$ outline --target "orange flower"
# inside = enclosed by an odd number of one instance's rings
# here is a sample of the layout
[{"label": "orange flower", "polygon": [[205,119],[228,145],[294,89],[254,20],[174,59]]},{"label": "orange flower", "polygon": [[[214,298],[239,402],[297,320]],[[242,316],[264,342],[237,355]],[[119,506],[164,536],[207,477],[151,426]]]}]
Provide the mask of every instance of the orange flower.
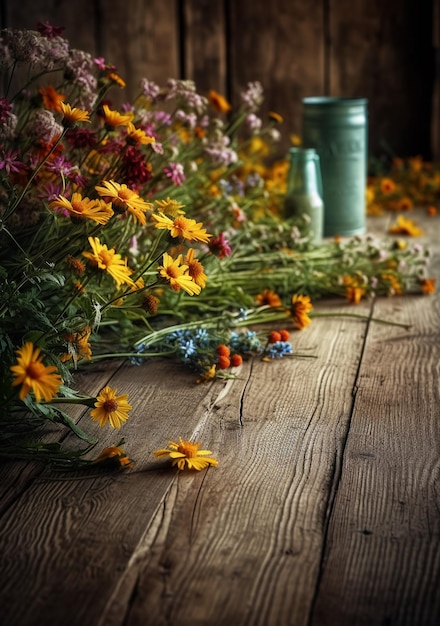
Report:
[{"label": "orange flower", "polygon": [[282,306],[282,302],[280,298],[274,291],[269,289],[265,289],[259,294],[255,296],[256,303],[261,306],[267,305],[271,307],[278,307]]},{"label": "orange flower", "polygon": [[394,192],[396,188],[396,185],[392,179],[386,177],[381,179],[380,183],[380,187],[381,191],[383,194],[388,195]]},{"label": "orange flower", "polygon": [[61,103],[65,100],[66,95],[57,92],[53,86],[50,85],[46,87],[40,87],[38,90],[43,99],[43,103],[46,109],[52,110],[60,112],[62,111]]},{"label": "orange flower", "polygon": [[423,278],[425,279],[421,279],[422,291],[425,294],[431,294],[435,293],[436,282],[436,278]]},{"label": "orange flower", "polygon": [[313,307],[309,296],[297,295],[296,294],[292,296],[291,307],[291,314],[294,322],[298,329],[302,330],[312,323],[309,317],[309,313],[313,310]]},{"label": "orange flower", "polygon": [[223,96],[213,89],[208,92],[208,100],[211,105],[217,112],[222,113],[226,113],[231,110],[231,106],[224,96]]}]

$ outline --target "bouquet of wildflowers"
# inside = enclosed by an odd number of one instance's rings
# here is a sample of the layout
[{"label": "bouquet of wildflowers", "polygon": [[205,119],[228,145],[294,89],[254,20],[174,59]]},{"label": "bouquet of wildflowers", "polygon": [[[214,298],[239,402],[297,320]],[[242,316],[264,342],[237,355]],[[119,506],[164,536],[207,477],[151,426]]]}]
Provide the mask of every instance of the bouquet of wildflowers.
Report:
[{"label": "bouquet of wildflowers", "polygon": [[[242,356],[257,353],[272,359],[289,354],[288,331],[264,337],[243,327],[278,320],[291,321],[301,329],[309,324],[310,298],[339,293],[356,302],[363,296],[424,287],[426,256],[423,251],[370,241],[332,242],[316,248],[308,241],[307,222],[282,219],[287,163],[271,159],[281,119],[275,112],[263,123],[257,112],[264,94],[258,82],[247,85],[236,113],[219,93],[198,94],[193,82],[169,79],[164,87],[143,79],[137,98],[118,109],[112,105],[111,91],[125,88],[123,80],[105,60],[71,48],[60,29],[41,23],[36,31],[3,30],[0,39],[0,66],[3,94],[0,98],[0,365],[0,457],[44,459],[59,463],[91,463],[85,457],[96,443],[75,424],[62,405],[76,403],[90,408],[91,420],[119,430],[131,410],[127,395],[107,386],[95,397],[86,396],[74,388],[74,369],[97,359],[126,356],[136,363],[153,356],[171,355],[196,369],[201,380],[207,380],[240,363]],[[80,451],[65,451],[34,436],[47,421],[63,424],[85,442]],[[130,467],[130,461],[118,445],[101,452],[94,462],[115,462],[120,467]]]}]

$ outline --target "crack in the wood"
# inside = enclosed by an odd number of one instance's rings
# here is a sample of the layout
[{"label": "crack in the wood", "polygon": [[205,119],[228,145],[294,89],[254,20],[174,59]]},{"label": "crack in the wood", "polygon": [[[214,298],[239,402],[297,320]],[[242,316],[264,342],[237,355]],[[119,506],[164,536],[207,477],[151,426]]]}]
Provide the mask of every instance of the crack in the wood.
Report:
[{"label": "crack in the wood", "polygon": [[239,416],[238,414],[240,428],[243,428],[244,424],[243,414],[244,412],[243,408],[244,406],[244,400],[246,393],[247,388],[251,380],[252,376],[254,363],[253,364],[253,360],[250,364],[250,370],[249,375],[243,389],[242,393],[240,397],[239,410]]},{"label": "crack in the wood", "polygon": [[197,521],[196,519],[196,515],[200,510],[201,507],[198,507],[198,503],[202,493],[202,489],[207,476],[207,474],[210,468],[208,467],[206,471],[204,472],[201,483],[198,490],[194,504],[191,517],[190,529],[189,536],[189,548],[193,547],[192,546],[193,535],[193,531],[196,525],[199,516],[197,514]]},{"label": "crack in the wood", "polygon": [[336,498],[340,485],[343,472],[344,462],[344,457],[353,418],[359,386],[360,371],[364,358],[369,331],[373,316],[375,300],[373,299],[371,303],[357,367],[353,380],[351,404],[347,420],[345,431],[341,437],[340,444],[336,448],[330,481],[330,486],[323,523],[323,539],[319,564],[319,569],[317,574],[315,587],[312,599],[310,605],[310,610],[306,626],[313,626],[314,613],[325,568],[325,561],[328,544],[328,537],[330,524],[335,504]]}]

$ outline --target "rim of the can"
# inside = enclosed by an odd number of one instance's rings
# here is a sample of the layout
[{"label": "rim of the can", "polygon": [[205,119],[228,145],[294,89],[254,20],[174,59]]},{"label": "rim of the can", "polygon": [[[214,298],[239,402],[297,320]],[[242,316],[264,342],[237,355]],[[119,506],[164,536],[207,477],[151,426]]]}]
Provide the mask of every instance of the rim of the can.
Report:
[{"label": "rim of the can", "polygon": [[324,96],[312,96],[310,97],[306,97],[302,99],[303,104],[318,105],[330,106],[333,105],[362,105],[367,104],[368,100],[367,98],[340,97]]}]

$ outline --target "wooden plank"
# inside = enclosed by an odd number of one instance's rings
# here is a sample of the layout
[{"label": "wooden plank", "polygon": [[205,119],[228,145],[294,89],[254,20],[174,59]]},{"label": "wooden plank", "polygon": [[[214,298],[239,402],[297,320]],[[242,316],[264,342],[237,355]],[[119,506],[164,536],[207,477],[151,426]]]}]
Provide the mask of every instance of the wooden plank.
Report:
[{"label": "wooden plank", "polygon": [[112,99],[116,103],[134,99],[140,92],[139,86],[142,78],[154,81],[163,86],[169,78],[180,78],[178,31],[179,33],[177,0],[149,0],[147,4],[142,0],[126,0],[118,3],[101,3],[100,31],[101,53],[109,63],[116,64],[118,72],[126,83],[127,88],[119,94],[112,92]]},{"label": "wooden plank", "polygon": [[[243,364],[237,380],[229,381],[207,407],[210,414],[199,434],[218,454],[221,466],[192,478],[182,474],[167,494],[113,593],[99,624],[109,626],[163,625],[171,622],[180,625],[213,623],[217,625],[306,625],[320,564],[327,505],[346,432],[358,362],[366,324],[338,318],[331,321],[315,320],[307,332],[294,334],[293,341],[298,351],[310,349],[319,359],[285,360],[268,364],[256,361]],[[348,309],[338,304],[318,308],[335,312]]]},{"label": "wooden plank", "polygon": [[81,478],[80,474],[68,476],[47,472],[39,477],[3,514],[0,520],[0,551],[2,555],[2,568],[0,574],[0,602],[3,620],[22,626],[42,623],[96,625],[111,593],[118,582],[161,501],[175,479],[175,473],[155,461],[151,451],[167,444],[168,440],[179,436],[190,437],[197,425],[206,419],[206,410],[202,402],[209,389],[194,383],[194,376],[175,364],[154,361],[143,367],[126,365],[111,384],[128,393],[133,406],[132,417],[119,432],[102,431],[102,446],[113,444],[123,435],[127,439],[126,451],[136,462],[136,469],[130,473],[104,474]]},{"label": "wooden plank", "polygon": [[290,138],[291,133],[301,134],[301,99],[306,96],[322,95],[324,88],[324,37],[323,2],[319,0],[304,2],[298,0],[287,2],[276,0],[270,3],[243,0],[239,2],[229,2],[229,27],[230,39],[229,44],[230,64],[228,68],[230,84],[231,98],[236,106],[239,102],[240,94],[249,82],[260,81],[264,89],[265,99],[262,109],[263,117],[270,111],[278,112],[285,119],[281,129],[284,134],[280,147],[281,155],[291,145]]},{"label": "wooden plank", "polygon": [[226,96],[227,92],[226,72],[227,52],[227,45],[224,6],[224,0],[186,0],[184,4],[184,22],[181,26],[183,34],[184,57],[183,61],[185,77],[195,81],[198,93],[207,94],[209,90],[213,89]]},{"label": "wooden plank", "polygon": [[369,129],[370,149],[373,154],[383,153],[385,148],[399,156],[413,156],[419,153],[430,159],[430,133],[432,82],[432,0],[421,2],[414,0],[407,2],[403,11],[399,2],[385,2],[366,0],[329,0],[330,72],[330,95],[341,97],[368,97],[370,124]]},{"label": "wooden plank", "polygon": [[73,3],[69,2],[60,2],[56,0],[22,0],[18,1],[8,0],[4,3],[3,22],[2,27],[36,30],[37,22],[47,22],[55,26],[62,26],[66,29],[63,34],[70,43],[73,48],[83,50],[93,55],[98,53],[96,37],[96,25],[97,14],[95,8],[96,3],[89,0],[77,0]]},{"label": "wooden plank", "polygon": [[5,11],[4,26],[35,29],[38,22],[48,21],[52,24],[65,27],[64,35],[69,41],[71,46],[97,56],[103,56],[109,64],[113,64],[126,83],[126,90],[120,91],[114,89],[110,94],[115,107],[128,100],[132,100],[138,95],[140,80],[144,77],[164,85],[168,78],[180,78],[178,32],[179,32],[177,0],[149,0],[147,4],[142,0],[127,0],[123,3],[104,3],[96,1],[80,0],[74,3],[51,0],[20,0],[20,2],[7,1]]},{"label": "wooden plank", "polygon": [[432,157],[436,162],[440,162],[440,0],[434,0],[433,17],[433,36],[434,58],[434,83],[432,103],[431,125],[432,141]]},{"label": "wooden plank", "polygon": [[[20,462],[0,460],[0,515],[10,507],[22,494],[25,490],[29,488],[38,477],[43,474],[45,468],[41,463],[27,462]],[[79,369],[75,377],[75,390],[84,394],[96,395],[104,386],[110,382],[122,363],[118,361],[112,361],[104,364],[94,365],[93,368]],[[47,442],[60,442],[65,438],[68,431],[62,425],[48,425],[41,434]],[[66,405],[66,411],[75,422],[79,423],[84,414],[88,415],[90,411],[84,411],[84,407],[79,405]],[[83,425],[85,431],[92,436],[98,436],[99,432],[96,427],[92,428],[90,424]],[[75,449],[84,444],[77,441]]]},{"label": "wooden plank", "polygon": [[[440,578],[439,514],[440,496],[438,489],[440,444],[440,391],[438,385],[438,365],[440,361],[440,296],[396,298],[379,300],[375,306],[375,314],[413,325],[409,333],[397,331],[392,336],[384,326],[373,325],[369,333],[360,373],[358,391],[344,455],[340,482],[330,520],[317,599],[311,626],[379,626],[395,624],[402,626],[434,626],[440,622],[440,597],[438,593]],[[430,219],[429,224],[431,242],[436,253],[430,269],[439,282],[440,276],[440,222]]]}]

